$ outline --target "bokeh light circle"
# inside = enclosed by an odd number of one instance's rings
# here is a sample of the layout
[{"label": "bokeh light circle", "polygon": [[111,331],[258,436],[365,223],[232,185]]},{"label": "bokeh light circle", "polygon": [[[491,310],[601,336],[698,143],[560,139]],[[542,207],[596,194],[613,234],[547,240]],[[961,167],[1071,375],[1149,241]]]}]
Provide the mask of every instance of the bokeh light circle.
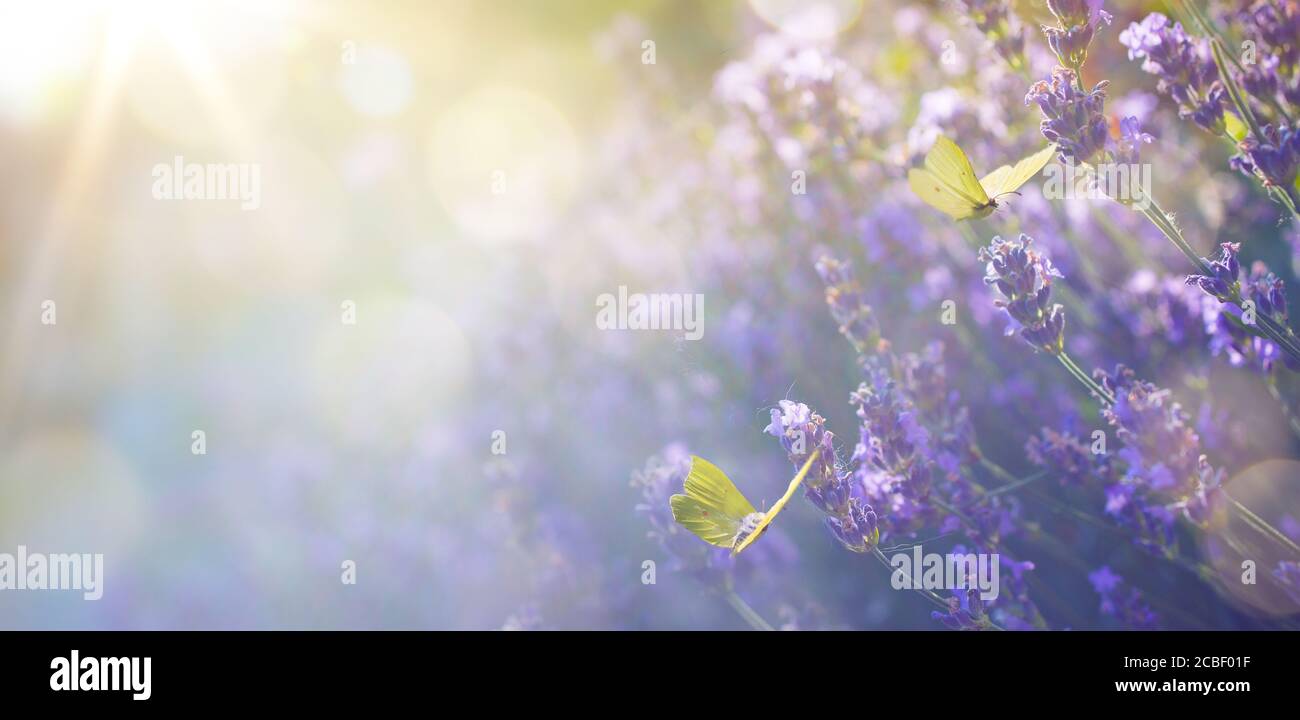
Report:
[{"label": "bokeh light circle", "polygon": [[[1256,528],[1226,501],[1208,531],[1198,537],[1203,557],[1215,571],[1226,594],[1244,609],[1261,616],[1276,617],[1300,613],[1300,600],[1280,588],[1273,575],[1281,561],[1294,561],[1294,555]],[[1300,516],[1300,461],[1288,459],[1271,459],[1250,466],[1235,475],[1225,486],[1230,497],[1273,527],[1287,529],[1294,535]]]},{"label": "bokeh light circle", "polygon": [[374,117],[388,117],[400,113],[410,102],[413,89],[413,78],[410,66],[402,55],[386,47],[362,47],[357,50],[354,62],[345,62],[340,66],[339,81],[341,92],[351,107],[361,114]]},{"label": "bokeh light circle", "polygon": [[543,236],[569,204],[578,188],[579,174],[577,140],[569,122],[547,99],[520,89],[494,86],[475,90],[448,108],[437,120],[429,147],[431,180],[436,195],[458,228],[473,238],[491,243]]}]

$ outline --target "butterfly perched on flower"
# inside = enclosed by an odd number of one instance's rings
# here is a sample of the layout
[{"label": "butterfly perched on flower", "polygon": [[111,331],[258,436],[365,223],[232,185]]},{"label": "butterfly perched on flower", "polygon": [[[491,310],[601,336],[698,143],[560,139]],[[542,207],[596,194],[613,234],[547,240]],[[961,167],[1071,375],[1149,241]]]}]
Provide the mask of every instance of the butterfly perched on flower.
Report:
[{"label": "butterfly perched on flower", "polygon": [[1026,182],[1038,174],[1056,152],[1056,148],[1051,145],[1021,160],[1014,165],[1003,165],[978,180],[968,157],[955,143],[940,135],[924,160],[924,167],[911,169],[908,174],[909,184],[914,193],[926,203],[956,220],[985,218],[999,207],[998,198],[1002,195],[1014,193]]},{"label": "butterfly perched on flower", "polygon": [[733,556],[744,550],[761,535],[794,495],[819,452],[815,449],[790,484],[785,494],[766,512],[758,512],[732,482],[717,466],[698,456],[692,456],[690,470],[684,484],[685,493],[670,496],[670,505],[675,521],[706,542],[716,546],[731,548]]}]

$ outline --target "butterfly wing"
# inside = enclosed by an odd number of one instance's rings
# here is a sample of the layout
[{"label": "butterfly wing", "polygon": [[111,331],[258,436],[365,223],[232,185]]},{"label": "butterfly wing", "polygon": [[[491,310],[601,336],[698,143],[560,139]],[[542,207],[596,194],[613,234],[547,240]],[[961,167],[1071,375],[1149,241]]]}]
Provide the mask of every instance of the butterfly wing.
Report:
[{"label": "butterfly wing", "polygon": [[731,547],[739,530],[741,520],[747,515],[757,511],[721,470],[711,463],[697,456],[693,456],[690,471],[685,482],[685,494],[672,495],[670,505],[675,520],[688,530],[710,544],[722,547]]},{"label": "butterfly wing", "polygon": [[1056,153],[1056,145],[1050,145],[1040,151],[1021,160],[1013,166],[1009,165],[1004,165],[991,172],[979,181],[988,196],[994,198],[999,195],[1014,192],[1026,182],[1037,175]]},{"label": "butterfly wing", "polygon": [[670,506],[675,521],[706,542],[719,547],[732,547],[735,537],[739,532],[740,520],[723,515],[717,508],[708,505],[698,499],[677,493],[670,498]]},{"label": "butterfly wing", "polygon": [[982,185],[978,182],[973,168],[966,154],[953,141],[940,134],[925,160],[925,168],[942,181],[949,185],[957,194],[975,206],[986,204],[989,198]]},{"label": "butterfly wing", "polygon": [[751,534],[733,549],[733,555],[738,554],[750,545],[759,536],[781,511],[793,496],[802,483],[821,450],[816,448],[790,483],[786,492],[767,512]]},{"label": "butterfly wing", "polygon": [[962,220],[974,215],[976,206],[953,190],[926,169],[911,169],[908,175],[909,184],[913,192],[927,204],[957,220]]},{"label": "butterfly wing", "polygon": [[989,203],[989,197],[984,188],[977,179],[973,168],[966,154],[953,142],[944,136],[940,135],[927,155],[922,169],[914,169],[909,172],[909,184],[914,192],[928,204],[958,220],[971,216]]}]

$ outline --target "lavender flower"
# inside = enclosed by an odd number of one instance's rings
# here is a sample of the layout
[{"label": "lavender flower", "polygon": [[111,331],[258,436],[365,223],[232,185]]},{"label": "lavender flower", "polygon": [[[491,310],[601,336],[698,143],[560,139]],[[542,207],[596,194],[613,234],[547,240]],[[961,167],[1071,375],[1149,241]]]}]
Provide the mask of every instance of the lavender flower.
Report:
[{"label": "lavender flower", "polygon": [[1122,164],[1137,165],[1140,161],[1141,144],[1151,144],[1154,139],[1151,135],[1142,131],[1140,120],[1133,116],[1129,116],[1122,119],[1119,127],[1120,133],[1118,139],[1113,139],[1112,154],[1114,161]]},{"label": "lavender flower", "polygon": [[1125,584],[1120,576],[1116,574],[1107,566],[1103,566],[1087,576],[1095,591],[1101,598],[1100,613],[1115,618],[1129,627],[1140,630],[1153,630],[1159,628],[1160,618],[1145,602],[1138,590]]},{"label": "lavender flower", "polygon": [[1178,556],[1177,538],[1175,533],[1176,513],[1172,507],[1150,499],[1140,486],[1135,484],[1133,477],[1125,476],[1105,488],[1105,513],[1114,519],[1117,524],[1132,533],[1134,546],[1157,557],[1173,558]]},{"label": "lavender flower", "polygon": [[1170,391],[1138,379],[1132,370],[1121,365],[1112,373],[1097,372],[1098,380],[1115,396],[1115,403],[1103,410],[1103,415],[1115,429],[1117,436],[1126,446],[1120,457],[1129,463],[1130,474],[1145,473],[1145,484],[1153,490],[1181,494],[1198,470],[1199,440],[1180,405],[1172,399]]},{"label": "lavender flower", "polygon": [[[1208,275],[1188,275],[1185,283],[1199,287],[1207,294],[1219,300],[1219,307],[1207,307],[1204,314],[1206,330],[1210,337],[1210,349],[1215,355],[1226,354],[1234,366],[1250,364],[1265,372],[1271,371],[1279,357],[1291,370],[1300,367],[1271,340],[1248,331],[1247,326],[1258,324],[1258,316],[1264,315],[1284,328],[1290,324],[1284,283],[1258,261],[1254,263],[1248,276],[1243,279],[1238,258],[1240,247],[1239,243],[1222,243],[1219,257],[1212,260],[1203,258],[1212,271]],[[1247,303],[1251,309],[1250,314],[1241,306]],[[1241,305],[1234,299],[1240,295]]]},{"label": "lavender flower", "polygon": [[1104,453],[1095,453],[1075,435],[1059,432],[1045,427],[1040,430],[1041,436],[1031,436],[1025,446],[1026,455],[1031,462],[1046,469],[1060,480],[1060,484],[1081,486],[1090,481],[1105,480],[1111,477],[1113,470],[1109,456]]},{"label": "lavender flower", "polygon": [[1267,269],[1266,265],[1260,260],[1252,264],[1251,273],[1243,285],[1243,294],[1246,299],[1254,301],[1259,312],[1268,315],[1284,326],[1288,323],[1287,301],[1283,282]]},{"label": "lavender flower", "polygon": [[1162,346],[1188,348],[1199,346],[1204,340],[1204,307],[1215,303],[1197,288],[1188,286],[1181,277],[1159,277],[1150,271],[1138,271],[1120,292],[1111,292],[1105,299],[1109,306],[1108,313],[1124,323],[1138,348],[1156,350]]},{"label": "lavender flower", "polygon": [[1044,26],[1043,31],[1050,47],[1062,66],[1078,71],[1086,61],[1088,48],[1100,23],[1105,22],[1108,26],[1112,21],[1112,16],[1102,8],[1103,0],[1047,0],[1048,7],[1059,23],[1056,27]]},{"label": "lavender flower", "polygon": [[977,589],[968,589],[964,591],[954,591],[953,596],[948,599],[948,611],[944,613],[932,611],[931,615],[932,619],[942,622],[947,628],[954,630],[985,630],[992,627],[991,620],[986,612],[984,602]]},{"label": "lavender flower", "polygon": [[1107,82],[1103,80],[1086,93],[1076,86],[1077,72],[1064,66],[1053,69],[1050,80],[1041,80],[1033,84],[1025,97],[1025,104],[1036,103],[1044,117],[1040,125],[1041,132],[1048,141],[1057,145],[1062,160],[1067,162],[1088,163],[1105,147],[1108,137],[1108,124],[1103,112]]},{"label": "lavender flower", "polygon": [[910,401],[903,396],[883,363],[874,359],[867,367],[869,381],[862,383],[851,399],[861,420],[860,438],[852,459],[857,468],[855,473],[868,502],[882,510],[887,531],[892,534],[911,534],[937,519],[934,509],[928,500],[933,478],[933,464],[929,457],[931,450],[931,435],[921,424]]},{"label": "lavender flower", "polygon": [[1107,512],[1123,520],[1130,520],[1150,549],[1167,550],[1171,544],[1169,533],[1176,513],[1181,512],[1192,523],[1199,525],[1207,523],[1216,505],[1222,501],[1221,474],[1211,467],[1201,450],[1201,441],[1181,405],[1173,400],[1170,391],[1138,379],[1133,371],[1121,365],[1111,374],[1096,372],[1101,384],[1115,397],[1115,403],[1101,411],[1124,446],[1117,455],[1128,465],[1126,476],[1107,489]]},{"label": "lavender flower", "polygon": [[1119,37],[1121,43],[1127,47],[1129,59],[1142,59],[1142,70],[1158,77],[1158,91],[1168,95],[1178,104],[1180,117],[1190,118],[1199,126],[1215,134],[1223,134],[1225,130],[1223,111],[1226,91],[1219,80],[1218,71],[1206,40],[1190,38],[1178,22],[1170,26],[1168,17],[1159,13],[1151,13],[1139,23],[1132,23]]},{"label": "lavender flower", "polygon": [[1237,258],[1240,248],[1240,243],[1222,243],[1220,256],[1215,259],[1202,258],[1212,271],[1206,275],[1195,274],[1187,276],[1186,281],[1187,285],[1196,285],[1208,294],[1223,302],[1228,302],[1240,288],[1239,281],[1240,264]]},{"label": "lavender flower", "polygon": [[1028,573],[1036,568],[1032,561],[1018,561],[1003,552],[1001,556],[1001,564],[1004,569],[1010,571],[1010,575],[1003,575],[1004,590],[992,612],[994,619],[999,625],[1008,630],[1020,630],[1047,629],[1047,623],[1029,596]]},{"label": "lavender flower", "polygon": [[996,287],[1003,297],[994,301],[995,305],[1003,309],[1020,326],[1020,336],[1036,349],[1057,355],[1063,349],[1064,313],[1062,306],[1051,303],[1051,279],[1062,277],[1049,260],[1032,249],[1033,239],[1022,233],[1017,240],[1005,240],[996,236],[989,246],[980,250],[979,259],[987,263],[984,284]]},{"label": "lavender flower", "polygon": [[[1237,15],[1244,26],[1244,34],[1260,39],[1259,56],[1256,66],[1248,66],[1243,74],[1243,83],[1252,93],[1266,101],[1274,98],[1279,86],[1287,102],[1300,105],[1300,7],[1294,2],[1274,2],[1270,0],[1260,0]],[[1253,88],[1249,85],[1252,81],[1261,83]]]},{"label": "lavender flower", "polygon": [[1240,84],[1248,93],[1266,103],[1276,102],[1277,93],[1279,89],[1279,66],[1280,62],[1277,56],[1269,54],[1261,58],[1256,62],[1244,68],[1238,75],[1238,80]]},{"label": "lavender flower", "polygon": [[1293,603],[1300,605],[1300,562],[1292,561],[1280,561],[1272,572],[1273,577],[1277,580]]},{"label": "lavender flower", "polygon": [[1239,144],[1241,152],[1231,158],[1230,165],[1251,178],[1257,173],[1263,176],[1267,184],[1289,189],[1294,185],[1300,165],[1300,131],[1283,123],[1262,126],[1261,130],[1262,138],[1252,134]]},{"label": "lavender flower", "polygon": [[889,345],[881,339],[879,326],[860,286],[853,276],[851,264],[825,255],[816,263],[816,269],[826,286],[825,293],[826,302],[843,336],[849,340],[860,355],[869,352],[880,352]]},{"label": "lavender flower", "polygon": [[1259,36],[1270,50],[1276,52],[1289,69],[1300,63],[1300,7],[1294,2],[1275,2],[1268,0],[1260,0],[1243,13],[1255,34]]},{"label": "lavender flower", "polygon": [[975,441],[968,409],[949,381],[944,355],[945,349],[941,342],[930,342],[921,353],[909,353],[894,359],[895,374],[911,401],[917,409],[918,416],[924,418],[931,437],[932,457],[938,469],[950,481],[960,474],[962,466],[974,460],[971,450]]},{"label": "lavender flower", "polygon": [[854,491],[851,473],[839,470],[832,433],[824,428],[825,420],[802,403],[781,400],[778,409],[771,410],[771,422],[764,431],[780,440],[793,466],[801,469],[814,450],[820,450],[805,479],[805,497],[827,516],[826,523],[833,535],[847,548],[855,552],[867,552],[880,540],[876,514],[859,492]]}]

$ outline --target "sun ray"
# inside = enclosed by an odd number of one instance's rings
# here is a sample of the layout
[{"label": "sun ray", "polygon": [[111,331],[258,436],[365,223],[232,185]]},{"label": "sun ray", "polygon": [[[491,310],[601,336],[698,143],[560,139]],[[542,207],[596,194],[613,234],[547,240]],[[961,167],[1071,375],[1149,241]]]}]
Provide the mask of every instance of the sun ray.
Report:
[{"label": "sun ray", "polygon": [[106,139],[115,119],[115,106],[129,62],[134,32],[124,24],[109,22],[99,59],[95,65],[97,76],[86,110],[73,137],[42,227],[33,245],[28,267],[19,280],[11,304],[12,317],[3,368],[0,372],[0,435],[8,433],[21,383],[19,378],[31,344],[26,339],[34,328],[35,310],[58,262],[76,216],[74,209],[81,205],[88,186],[101,170]]}]

